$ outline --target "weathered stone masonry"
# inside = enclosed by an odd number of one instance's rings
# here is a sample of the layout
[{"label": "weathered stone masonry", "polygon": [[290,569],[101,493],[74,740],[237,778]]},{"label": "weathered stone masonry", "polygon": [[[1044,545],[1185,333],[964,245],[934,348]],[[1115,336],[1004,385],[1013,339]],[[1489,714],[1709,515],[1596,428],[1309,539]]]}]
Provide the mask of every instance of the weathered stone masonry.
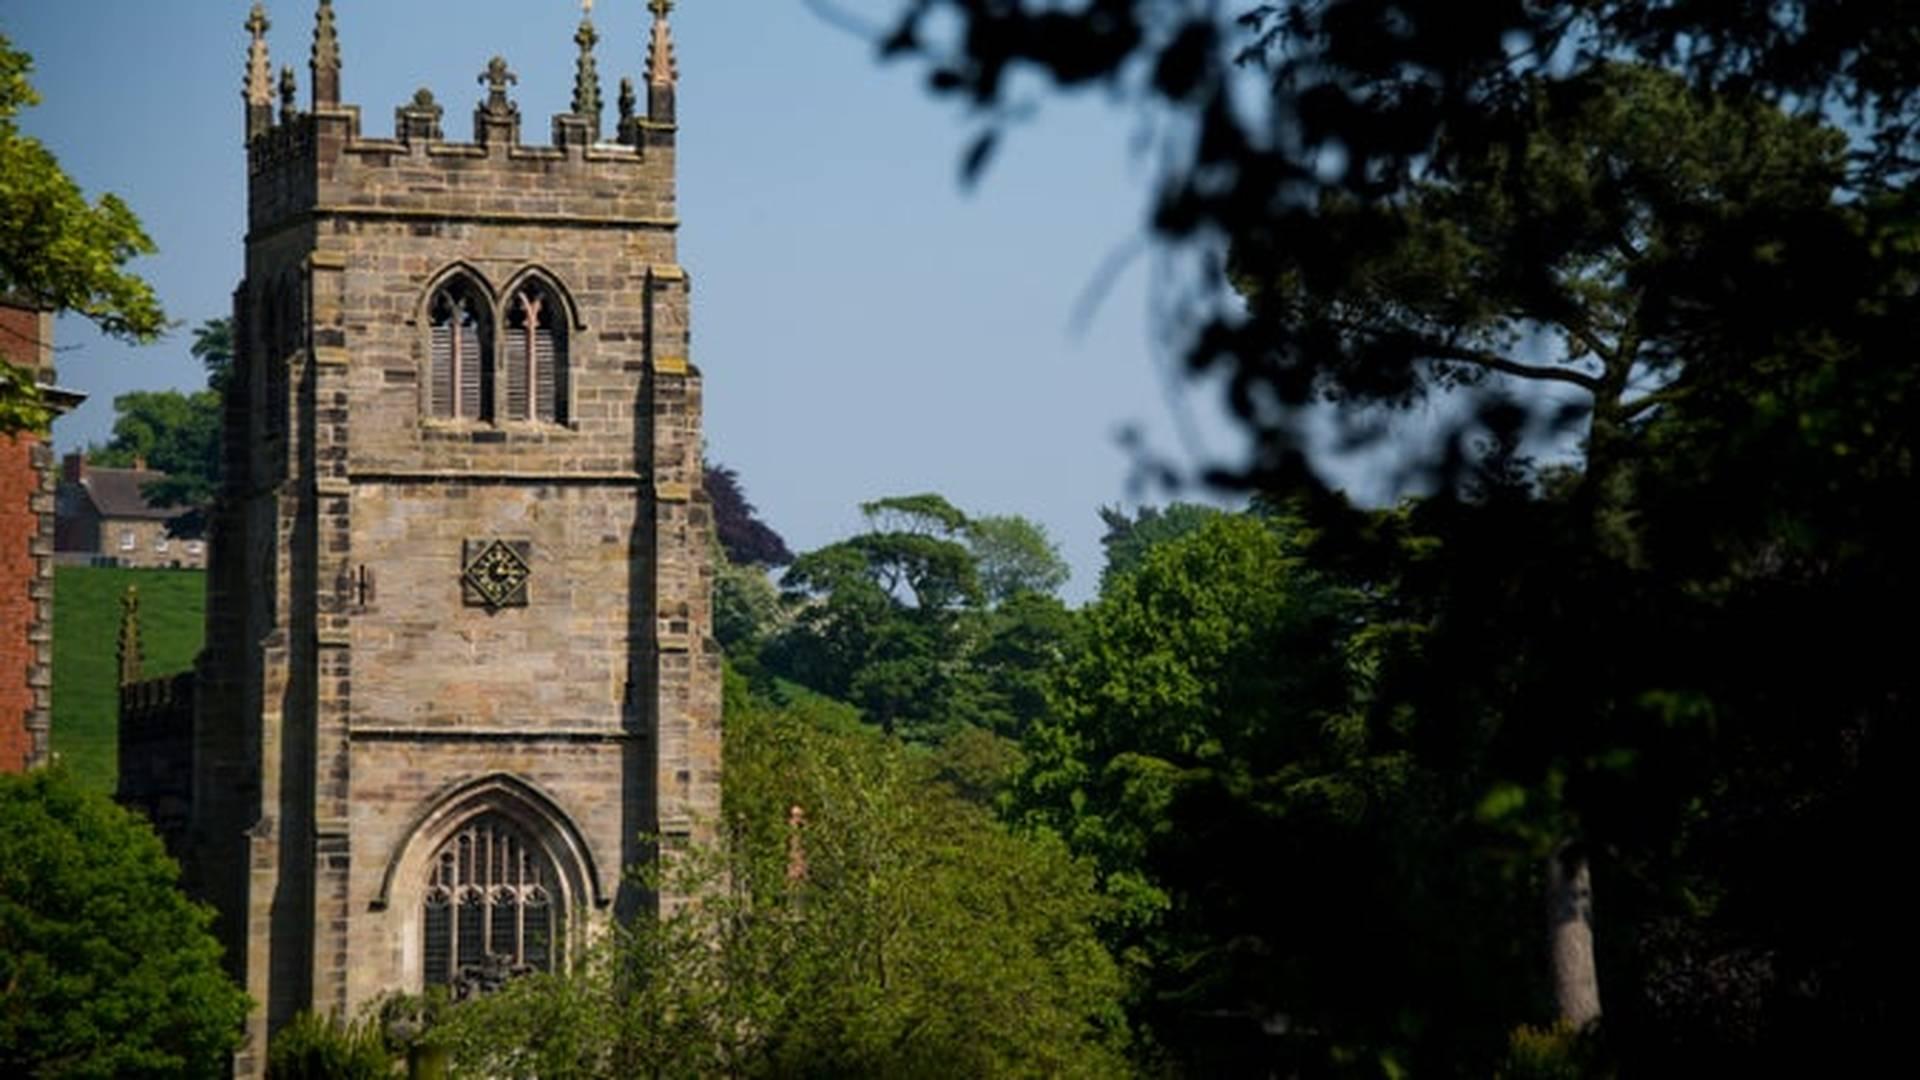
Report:
[{"label": "weathered stone masonry", "polygon": [[[689,362],[688,281],[676,258],[674,77],[664,1],[656,0],[645,116],[624,89],[616,141],[601,141],[591,25],[581,25],[576,112],[553,118],[554,146],[525,146],[505,61],[490,64],[471,144],[446,141],[443,109],[425,90],[397,111],[394,139],[363,136],[358,108],[340,103],[341,64],[330,3],[321,2],[312,53],[312,110],[299,113],[285,85],[276,117],[262,14],[256,6],[246,80],[249,190],[246,278],[235,293],[238,386],[226,410],[226,485],[213,516],[207,647],[197,673],[191,825],[184,851],[192,883],[217,905],[234,970],[261,1006],[237,1071],[256,1072],[268,1034],[302,1008],[352,1012],[387,989],[416,989],[442,962],[424,914],[435,855],[483,821],[500,821],[543,869],[565,948],[608,919],[640,914],[664,899],[641,895],[621,870],[649,856],[642,837],[700,834],[719,812],[719,654],[710,636],[710,513],[700,492],[700,374]],[[509,304],[527,281],[558,307],[559,400],[539,419],[509,403]],[[524,573],[523,603],[480,603],[467,563],[498,540],[502,574]],[[442,408],[451,348],[485,404],[476,416]],[[444,296],[472,297],[472,329],[447,330]]]}]

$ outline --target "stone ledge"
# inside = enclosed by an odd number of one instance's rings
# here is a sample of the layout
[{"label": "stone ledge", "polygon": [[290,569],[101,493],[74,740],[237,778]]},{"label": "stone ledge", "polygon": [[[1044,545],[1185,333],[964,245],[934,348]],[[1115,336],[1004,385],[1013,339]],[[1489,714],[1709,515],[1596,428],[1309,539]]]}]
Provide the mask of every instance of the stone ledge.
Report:
[{"label": "stone ledge", "polygon": [[573,742],[610,743],[647,741],[646,732],[621,729],[480,729],[468,727],[422,727],[352,726],[347,733],[350,740],[383,741],[470,742]]},{"label": "stone ledge", "polygon": [[356,469],[349,475],[352,483],[433,483],[449,481],[478,484],[637,485],[644,482],[645,475],[638,472],[514,472],[442,469]]}]

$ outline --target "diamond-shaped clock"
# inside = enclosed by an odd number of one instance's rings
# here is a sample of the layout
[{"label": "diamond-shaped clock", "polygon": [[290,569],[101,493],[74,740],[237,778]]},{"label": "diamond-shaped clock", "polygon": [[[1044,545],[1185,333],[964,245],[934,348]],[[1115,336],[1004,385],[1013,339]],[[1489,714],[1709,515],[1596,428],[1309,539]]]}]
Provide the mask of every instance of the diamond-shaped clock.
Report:
[{"label": "diamond-shaped clock", "polygon": [[484,606],[490,609],[527,606],[527,584],[531,576],[529,543],[523,541],[511,542],[496,540],[470,540],[465,542],[462,577],[463,601],[470,606]]}]

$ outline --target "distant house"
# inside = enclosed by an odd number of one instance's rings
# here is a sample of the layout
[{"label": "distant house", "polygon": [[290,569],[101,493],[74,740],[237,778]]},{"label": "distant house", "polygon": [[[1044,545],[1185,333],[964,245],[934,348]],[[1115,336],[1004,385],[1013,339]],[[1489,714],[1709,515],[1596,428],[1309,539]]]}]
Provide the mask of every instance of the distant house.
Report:
[{"label": "distant house", "polygon": [[185,506],[158,507],[152,504],[142,492],[148,486],[166,478],[166,473],[141,467],[127,469],[90,466],[83,453],[75,452],[65,457],[57,495],[56,551],[60,562],[143,568],[205,568],[204,515],[197,508]]}]

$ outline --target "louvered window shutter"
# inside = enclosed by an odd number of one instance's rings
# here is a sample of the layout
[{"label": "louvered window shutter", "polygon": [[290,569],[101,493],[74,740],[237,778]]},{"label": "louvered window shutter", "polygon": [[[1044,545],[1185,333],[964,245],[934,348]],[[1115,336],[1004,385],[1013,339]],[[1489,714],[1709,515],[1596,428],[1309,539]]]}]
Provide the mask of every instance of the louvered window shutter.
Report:
[{"label": "louvered window shutter", "polygon": [[563,389],[563,347],[552,327],[543,322],[534,333],[535,403],[537,417],[543,421],[558,422],[564,420],[558,405]]},{"label": "louvered window shutter", "polygon": [[457,340],[454,353],[459,386],[459,416],[466,419],[484,419],[486,415],[483,374],[487,360],[482,351],[480,329],[473,312],[462,309],[457,328]]},{"label": "louvered window shutter", "polygon": [[529,418],[529,336],[523,301],[515,300],[515,320],[507,327],[507,417],[511,420],[524,420]]},{"label": "louvered window shutter", "polygon": [[431,336],[431,365],[430,414],[437,417],[451,417],[455,415],[454,402],[454,384],[453,329],[450,319],[442,314],[433,322]]}]

